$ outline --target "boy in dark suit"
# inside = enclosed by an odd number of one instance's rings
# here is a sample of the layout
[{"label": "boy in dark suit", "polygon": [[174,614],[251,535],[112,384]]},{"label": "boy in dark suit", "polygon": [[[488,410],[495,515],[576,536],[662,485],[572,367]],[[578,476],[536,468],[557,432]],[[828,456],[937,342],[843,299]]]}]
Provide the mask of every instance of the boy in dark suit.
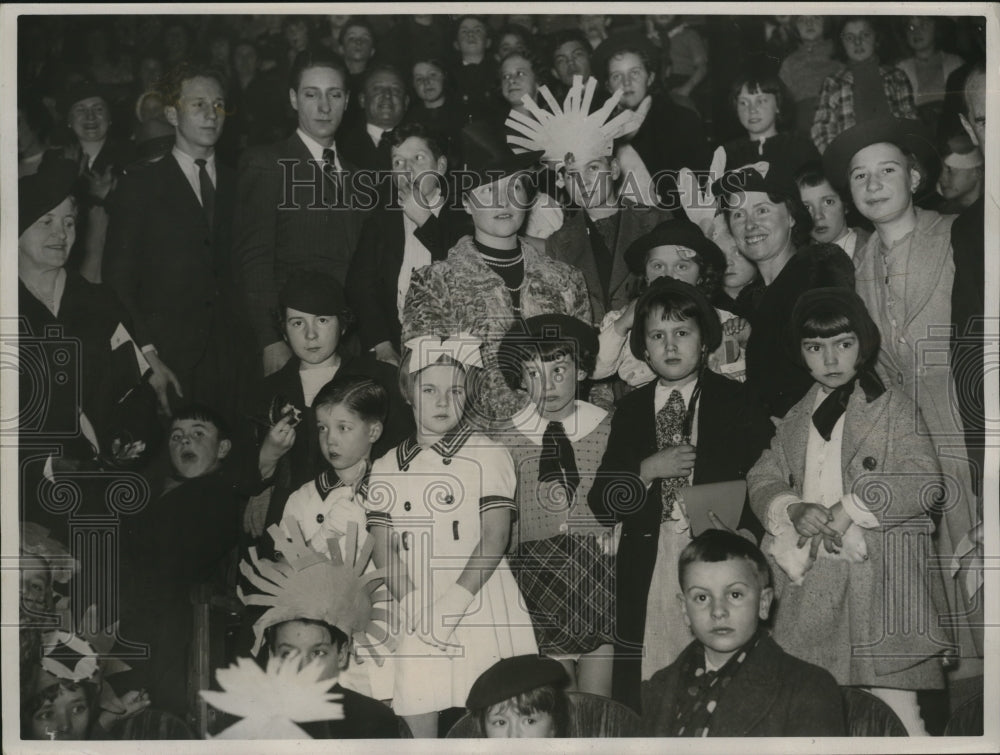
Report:
[{"label": "boy in dark suit", "polygon": [[679,561],[680,592],[677,597],[682,602],[685,619],[696,638],[672,664],[660,671],[642,685],[643,711],[642,734],[646,736],[720,736],[725,737],[846,736],[842,699],[836,681],[827,671],[785,653],[758,624],[768,617],[773,596],[767,560],[755,545],[735,533],[709,529],[693,540],[681,553]]}]

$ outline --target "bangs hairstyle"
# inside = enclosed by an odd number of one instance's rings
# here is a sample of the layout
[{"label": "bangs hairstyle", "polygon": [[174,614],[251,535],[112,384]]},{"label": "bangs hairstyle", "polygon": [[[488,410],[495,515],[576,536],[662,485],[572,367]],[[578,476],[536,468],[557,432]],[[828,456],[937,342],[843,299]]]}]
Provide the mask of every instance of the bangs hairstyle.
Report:
[{"label": "bangs hairstyle", "polygon": [[[817,161],[810,161],[802,166],[795,174],[793,179],[796,186],[800,191],[805,188],[815,188],[825,183],[830,183],[824,172],[821,164]],[[843,202],[843,195],[841,199]]]},{"label": "bangs hairstyle", "polygon": [[212,424],[217,430],[219,440],[232,440],[231,432],[228,424],[219,412],[206,405],[193,403],[181,407],[175,411],[171,418],[171,425],[177,420],[189,420]]},{"label": "bangs hairstyle", "polygon": [[388,410],[388,395],[386,390],[380,383],[369,377],[361,375],[338,375],[320,389],[313,402],[313,411],[317,410],[321,407],[326,407],[342,404],[368,422],[376,422],[384,423]]},{"label": "bangs hairstyle", "polygon": [[[646,323],[648,315],[656,310],[662,310],[662,318],[678,322],[691,318],[697,324],[704,353],[713,353],[721,343],[721,326],[710,327],[706,319],[706,311],[691,295],[673,290],[658,288],[650,288],[639,300],[636,306],[634,317],[634,324],[629,337],[630,350],[637,359],[644,360],[646,352],[645,338],[646,334]],[[718,315],[709,307],[713,315],[718,319]],[[712,334],[719,336],[713,339]]]},{"label": "bangs hairstyle", "polygon": [[537,359],[544,363],[551,362],[563,356],[568,357],[573,363],[575,369],[583,370],[589,377],[596,366],[597,352],[580,348],[580,344],[572,339],[557,340],[541,338],[534,339],[526,336],[506,349],[501,349],[498,353],[501,372],[508,386],[514,391],[522,388],[521,370],[527,362]]},{"label": "bangs hairstyle", "polygon": [[739,76],[734,82],[730,90],[730,103],[735,113],[740,93],[745,86],[747,93],[751,95],[760,93],[774,95],[776,102],[776,125],[780,131],[791,125],[790,113],[791,107],[786,109],[785,104],[791,101],[789,92],[778,76],[774,74],[761,74],[753,72]]},{"label": "bangs hairstyle", "polygon": [[54,702],[61,692],[65,691],[71,693],[82,690],[85,696],[87,704],[90,709],[90,724],[92,725],[99,712],[98,705],[99,686],[93,682],[88,680],[77,682],[69,680],[59,680],[59,682],[46,687],[36,694],[30,696],[23,700],[21,709],[22,719],[22,739],[29,735],[33,716],[46,704]]},{"label": "bangs hairstyle", "polygon": [[555,726],[555,738],[567,737],[569,721],[569,707],[568,698],[564,689],[553,685],[544,685],[522,693],[516,696],[474,712],[479,724],[481,737],[486,737],[486,722],[491,710],[501,710],[512,709],[520,715],[529,715],[533,713],[547,713],[552,716]]},{"label": "bangs hairstyle", "polygon": [[413,373],[408,370],[412,359],[413,351],[404,347],[399,369],[398,384],[400,391],[407,403],[412,405],[415,386],[420,374],[429,367],[439,365],[447,365],[454,366],[460,370],[464,376],[463,384],[466,390],[467,396],[472,396],[483,371],[479,368],[467,367],[445,354],[441,354],[436,361]]},{"label": "bangs hairstyle", "polygon": [[808,338],[828,338],[852,332],[858,336],[859,350],[856,368],[860,372],[862,368],[873,367],[880,348],[880,332],[862,300],[854,291],[846,288],[827,288],[808,291],[799,298],[793,309],[790,325],[790,352],[793,360],[802,367],[806,366],[801,351],[801,340]]},{"label": "bangs hairstyle", "polygon": [[680,555],[678,565],[678,577],[682,593],[685,589],[685,577],[689,566],[695,562],[710,563],[718,563],[733,559],[745,559],[753,565],[758,577],[760,589],[771,586],[772,582],[772,575],[766,558],[755,544],[741,536],[724,530],[708,529],[695,538],[685,547]]}]

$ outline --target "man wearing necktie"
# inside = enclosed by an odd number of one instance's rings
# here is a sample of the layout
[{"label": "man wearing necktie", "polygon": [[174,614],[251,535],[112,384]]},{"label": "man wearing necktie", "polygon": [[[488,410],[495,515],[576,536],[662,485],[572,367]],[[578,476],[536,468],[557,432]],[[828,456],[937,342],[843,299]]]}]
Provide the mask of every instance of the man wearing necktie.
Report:
[{"label": "man wearing necktie", "polygon": [[330,275],[343,284],[359,238],[365,207],[377,204],[372,182],[356,189],[356,167],[335,137],[348,104],[347,70],[338,55],[321,48],[300,53],[290,71],[289,98],[298,120],[297,130],[283,141],[246,150],[239,165],[237,214],[234,226],[234,264],[265,375],[279,370],[291,355],[273,316],[278,306],[278,292],[294,272],[315,271]]},{"label": "man wearing necktie", "polygon": [[165,117],[175,130],[175,143],[172,151],[157,162],[127,172],[109,202],[110,222],[103,267],[103,279],[114,289],[131,314],[136,339],[153,369],[152,381],[165,412],[182,400],[209,404],[230,418],[236,413],[237,380],[249,355],[249,337],[241,334],[230,260],[230,235],[235,199],[235,175],[216,159],[215,146],[221,136],[226,115],[224,87],[216,72],[181,62],[164,80]]}]

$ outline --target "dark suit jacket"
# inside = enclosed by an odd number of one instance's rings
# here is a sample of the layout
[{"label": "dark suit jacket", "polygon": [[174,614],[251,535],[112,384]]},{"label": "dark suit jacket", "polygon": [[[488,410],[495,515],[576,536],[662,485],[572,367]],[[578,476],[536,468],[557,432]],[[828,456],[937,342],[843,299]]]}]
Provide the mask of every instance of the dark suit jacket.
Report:
[{"label": "dark suit jacket", "polygon": [[[623,526],[616,562],[616,630],[622,655],[630,657],[615,660],[614,698],[637,708],[641,666],[637,653],[643,642],[647,596],[655,564],[662,509],[660,486],[656,480],[647,490],[639,477],[641,462],[658,450],[656,438],[654,400],[656,380],[624,396],[614,415],[607,449],[587,501],[598,520],[608,525],[621,521]],[[706,370],[701,379],[702,390],[698,408],[697,449],[693,485],[743,479],[766,447],[774,428],[760,405],[751,400],[744,385]],[[746,507],[741,526],[750,526],[750,516]]]},{"label": "dark suit jacket", "polygon": [[354,186],[351,174],[357,172],[347,160],[339,159],[347,174],[343,176],[345,191],[339,196],[316,164],[303,141],[294,133],[286,141],[247,150],[241,160],[237,191],[238,201],[234,229],[234,264],[252,326],[261,348],[281,340],[276,320],[278,293],[289,276],[295,271],[314,270],[328,274],[343,283],[360,235],[363,218],[360,206],[376,206],[376,190]]},{"label": "dark suit jacket", "polygon": [[[400,346],[401,328],[397,303],[397,286],[404,253],[404,213],[398,206],[372,213],[367,219],[362,231],[358,253],[354,256],[347,278],[347,299],[358,320],[362,349],[367,350],[384,341],[390,341],[398,350]],[[437,217],[433,215],[413,234],[431,253],[432,262],[445,259],[449,250],[461,237],[472,232],[465,211],[449,209],[450,205],[446,204]]]},{"label": "dark suit jacket", "polygon": [[372,140],[366,129],[366,123],[363,117],[359,122],[341,130],[338,136],[337,144],[344,157],[360,170],[374,170],[389,171],[391,167],[391,152],[387,145],[377,146]]},{"label": "dark suit jacket", "polygon": [[[712,717],[709,735],[717,737],[830,737],[847,735],[844,709],[840,691],[833,677],[824,669],[789,655],[769,636],[765,636],[749,655],[721,698]],[[700,643],[695,639],[673,664],[659,671],[642,684],[643,715],[641,735],[652,737],[667,736],[679,703],[679,696],[686,692],[679,672],[687,658],[699,651]]]},{"label": "dark suit jacket", "polygon": [[584,211],[576,208],[565,211],[563,225],[546,240],[546,252],[550,257],[570,264],[582,271],[586,282],[592,305],[594,321],[599,324],[607,311],[619,309],[628,305],[636,279],[629,271],[624,259],[624,253],[631,243],[660,223],[671,218],[671,213],[657,208],[644,207],[625,201],[621,209],[617,242],[612,252],[613,258],[611,274],[606,293],[600,278],[589,238]]},{"label": "dark suit jacket", "polygon": [[230,257],[230,239],[235,199],[235,174],[216,160],[217,174],[213,228],[209,228],[204,210],[173,155],[169,154],[161,160],[122,176],[113,197],[102,271],[104,281],[112,287],[131,315],[138,345],[154,344],[164,362],[180,375],[195,370],[223,322],[233,322],[234,303]]}]

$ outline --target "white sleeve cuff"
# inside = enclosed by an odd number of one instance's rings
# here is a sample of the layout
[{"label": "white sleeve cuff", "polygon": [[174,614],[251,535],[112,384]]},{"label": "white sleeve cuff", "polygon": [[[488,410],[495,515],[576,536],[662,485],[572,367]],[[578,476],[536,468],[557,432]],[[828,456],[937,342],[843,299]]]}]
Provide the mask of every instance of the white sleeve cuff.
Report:
[{"label": "white sleeve cuff", "polygon": [[771,534],[776,536],[779,533],[791,527],[791,521],[788,515],[787,510],[790,505],[801,502],[799,498],[790,493],[783,493],[776,496],[768,505],[766,511],[766,520],[765,524],[766,528]]},{"label": "white sleeve cuff", "polygon": [[881,525],[875,515],[863,505],[856,495],[850,493],[844,495],[840,501],[845,511],[854,523],[865,529],[872,529],[877,528]]}]

